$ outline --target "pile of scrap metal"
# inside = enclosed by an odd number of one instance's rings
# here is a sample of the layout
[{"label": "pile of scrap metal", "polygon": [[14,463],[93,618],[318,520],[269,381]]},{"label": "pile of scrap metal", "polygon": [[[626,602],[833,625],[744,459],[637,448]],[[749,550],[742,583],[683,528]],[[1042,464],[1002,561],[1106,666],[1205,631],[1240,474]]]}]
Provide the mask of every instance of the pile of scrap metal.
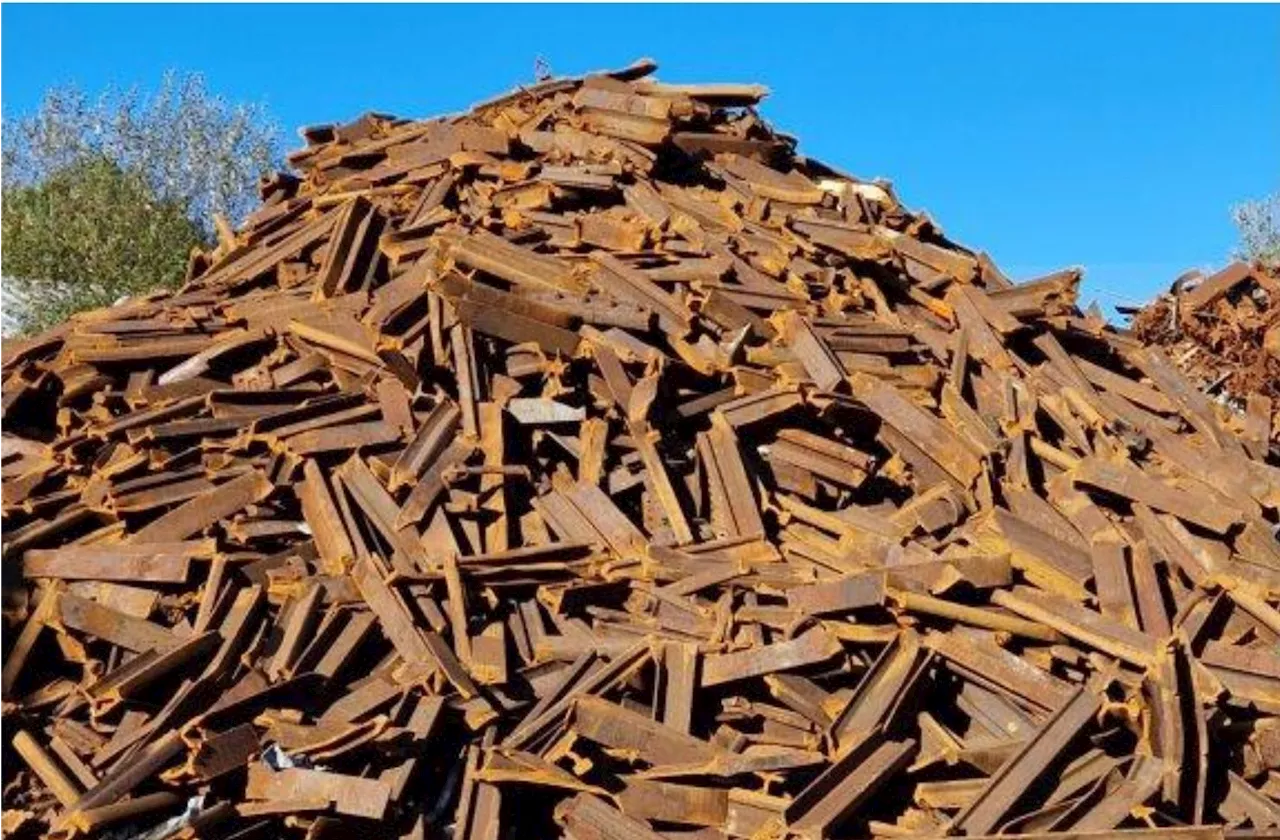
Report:
[{"label": "pile of scrap metal", "polygon": [[411,122],[380,115],[308,129],[294,169],[262,184],[263,207],[192,264],[185,287],[84,315],[3,351],[4,797],[6,835],[135,837],[674,838],[1033,836],[1198,840],[1274,836],[1280,825],[1280,546],[1275,538],[1280,470],[1261,430],[1191,386],[1167,357],[1077,310],[1075,271],[1018,284],[899,204],[888,185],[861,182],[801,156],[756,114],[759,86],[662,84],[645,61],[617,72],[539,83],[450,118]]},{"label": "pile of scrap metal", "polygon": [[1168,292],[1145,307],[1131,313],[1133,333],[1146,344],[1163,347],[1190,379],[1211,395],[1243,412],[1246,423],[1268,429],[1271,442],[1280,445],[1280,275],[1262,266],[1236,262],[1208,277],[1193,271],[1179,278]]}]

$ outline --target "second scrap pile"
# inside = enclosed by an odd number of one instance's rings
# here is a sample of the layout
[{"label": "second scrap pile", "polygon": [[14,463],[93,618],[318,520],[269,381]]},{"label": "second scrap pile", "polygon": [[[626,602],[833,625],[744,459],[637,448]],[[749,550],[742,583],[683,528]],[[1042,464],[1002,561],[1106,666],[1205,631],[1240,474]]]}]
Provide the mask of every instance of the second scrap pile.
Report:
[{"label": "second scrap pile", "polygon": [[886,186],[859,182],[802,157],[753,113],[758,87],[660,85],[645,63],[617,73],[543,83],[449,119],[411,122],[377,116],[309,131],[292,175],[264,184],[264,207],[194,266],[185,289],[96,312],[4,352],[4,564],[26,580],[7,602],[24,623],[6,635],[5,718],[7,824],[72,833],[172,821],[155,836],[434,836],[451,823],[457,840],[521,836],[643,838],[1092,832],[1187,824],[1158,836],[1204,840],[1280,826],[1280,550],[1274,537],[1280,475],[1261,430],[1206,399],[1161,355],[1075,309],[1076,273],[1016,285],[901,206]]},{"label": "second scrap pile", "polygon": [[1180,278],[1167,293],[1133,314],[1132,332],[1144,343],[1164,348],[1195,384],[1215,396],[1235,404],[1246,416],[1246,422],[1269,430],[1270,439],[1280,444],[1280,277],[1261,266],[1237,262],[1208,277],[1195,272]]}]

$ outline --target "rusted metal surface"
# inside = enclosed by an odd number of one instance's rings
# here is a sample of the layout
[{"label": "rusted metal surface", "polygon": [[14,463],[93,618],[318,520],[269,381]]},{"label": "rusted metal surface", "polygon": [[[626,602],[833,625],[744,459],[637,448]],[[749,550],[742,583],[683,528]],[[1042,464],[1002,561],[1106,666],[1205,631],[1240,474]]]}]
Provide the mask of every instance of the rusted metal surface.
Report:
[{"label": "rusted metal surface", "polygon": [[[1169,359],[1075,307],[1079,271],[1017,284],[898,201],[889,185],[849,178],[802,156],[757,115],[758,86],[661,84],[645,61],[620,71],[542,83],[446,119],[408,121],[377,114],[308,129],[287,173],[263,181],[261,208],[193,261],[185,287],[84,315],[42,337],[4,344],[2,457],[5,584],[5,828],[16,836],[359,837],[773,838],[998,836],[1212,840],[1275,833],[1280,772],[1280,548],[1275,539],[1280,476],[1266,404],[1239,413],[1200,394]],[[1203,313],[1237,301],[1246,281],[1225,279],[1191,299]]]},{"label": "rusted metal surface", "polygon": [[1249,444],[1264,449],[1280,440],[1280,276],[1262,266],[1236,262],[1207,277],[1193,271],[1179,278],[1166,293],[1138,311],[1132,311],[1132,329],[1144,343],[1164,347],[1190,380],[1213,396],[1235,404]]},{"label": "rusted metal surface", "polygon": [[789,830],[804,837],[826,838],[832,834],[838,824],[855,811],[884,784],[908,764],[918,745],[912,740],[883,740],[878,733],[872,733],[857,748],[846,755],[799,793],[783,814]]},{"label": "rusted metal surface", "polygon": [[1000,825],[1020,798],[1026,795],[1035,782],[1081,733],[1096,714],[1102,703],[1091,687],[1082,687],[1056,711],[1046,724],[1027,741],[1024,747],[1014,755],[996,772],[968,806],[956,817],[953,826],[958,832],[968,834],[985,834]]}]

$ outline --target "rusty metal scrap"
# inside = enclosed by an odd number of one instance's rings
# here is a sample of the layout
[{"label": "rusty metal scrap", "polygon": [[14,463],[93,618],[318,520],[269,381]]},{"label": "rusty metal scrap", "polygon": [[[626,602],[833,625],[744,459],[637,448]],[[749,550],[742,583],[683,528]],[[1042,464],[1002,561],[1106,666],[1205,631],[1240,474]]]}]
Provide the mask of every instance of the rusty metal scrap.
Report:
[{"label": "rusty metal scrap", "polygon": [[[1198,840],[1273,836],[1280,824],[1280,472],[1269,405],[1253,398],[1242,413],[1203,396],[1165,356],[1075,307],[1080,272],[1063,271],[1019,285],[899,202],[888,184],[859,181],[802,156],[757,115],[758,85],[664,85],[648,60],[613,72],[539,82],[449,118],[407,121],[382,114],[307,129],[289,172],[263,180],[261,208],[193,260],[181,290],[135,298],[3,348],[4,830],[14,836],[260,837],[651,838],[1003,837]],[[1225,316],[1258,272],[1238,268],[1179,297],[1188,324]]]},{"label": "rusty metal scrap", "polygon": [[1127,309],[1134,334],[1145,344],[1163,347],[1192,382],[1214,397],[1235,406],[1247,440],[1260,447],[1280,444],[1280,277],[1273,267],[1236,262],[1209,276],[1191,271],[1175,280],[1169,291],[1138,310]]}]

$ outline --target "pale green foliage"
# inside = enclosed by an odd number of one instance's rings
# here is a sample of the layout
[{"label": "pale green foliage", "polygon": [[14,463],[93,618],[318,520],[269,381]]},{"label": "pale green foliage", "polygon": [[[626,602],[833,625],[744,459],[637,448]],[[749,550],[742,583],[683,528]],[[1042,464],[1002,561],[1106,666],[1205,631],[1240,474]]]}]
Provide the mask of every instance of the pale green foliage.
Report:
[{"label": "pale green foliage", "polygon": [[1240,246],[1241,256],[1248,260],[1260,262],[1271,267],[1280,269],[1280,192],[1260,200],[1245,202],[1233,208],[1233,217],[1240,234],[1241,242]]},{"label": "pale green foliage", "polygon": [[7,279],[5,328],[18,323],[25,330],[53,323],[80,309],[111,303],[121,296],[179,283],[192,245],[213,241],[215,213],[236,224],[257,204],[257,178],[280,165],[279,132],[260,104],[231,104],[207,91],[201,76],[167,73],[155,93],[109,90],[93,100],[73,85],[49,90],[36,113],[5,122],[3,137],[3,271]]},{"label": "pale green foliage", "polygon": [[125,170],[141,173],[158,199],[182,203],[207,237],[213,234],[212,217],[220,212],[235,224],[257,203],[256,178],[280,165],[279,131],[260,104],[231,104],[207,91],[199,74],[181,76],[167,72],[157,91],[148,97],[135,88],[122,92],[109,90],[93,101],[73,85],[49,90],[36,114],[19,119],[4,131],[4,185],[33,185],[64,167],[87,158],[103,157]]}]

